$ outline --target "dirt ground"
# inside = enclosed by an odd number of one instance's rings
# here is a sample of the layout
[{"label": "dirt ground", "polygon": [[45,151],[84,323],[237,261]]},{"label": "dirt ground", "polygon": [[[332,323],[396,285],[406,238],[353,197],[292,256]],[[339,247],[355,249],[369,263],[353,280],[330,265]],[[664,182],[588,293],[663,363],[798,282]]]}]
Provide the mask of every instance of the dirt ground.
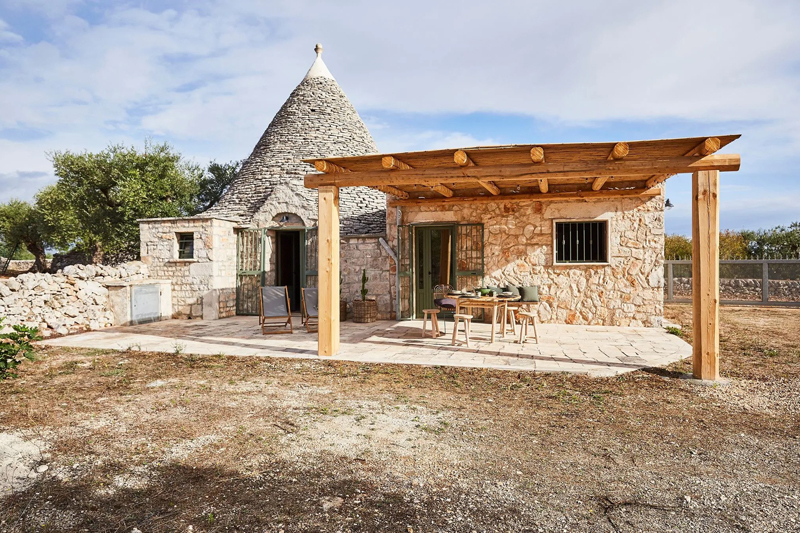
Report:
[{"label": "dirt ground", "polygon": [[[23,365],[18,379],[0,383],[0,531],[210,531],[800,531],[800,310],[722,308],[722,374],[732,380],[729,387],[694,386],[676,377],[690,368],[687,363],[610,378],[461,369],[154,353],[42,349],[36,362]],[[668,306],[667,317],[690,333],[691,308]]]}]

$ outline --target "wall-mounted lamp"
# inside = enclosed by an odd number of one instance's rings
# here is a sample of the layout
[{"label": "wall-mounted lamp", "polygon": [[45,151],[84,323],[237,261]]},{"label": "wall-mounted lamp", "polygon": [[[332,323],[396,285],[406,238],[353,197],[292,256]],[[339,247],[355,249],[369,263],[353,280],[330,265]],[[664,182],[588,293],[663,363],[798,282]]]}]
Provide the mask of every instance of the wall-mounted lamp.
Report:
[{"label": "wall-mounted lamp", "polygon": [[282,223],[287,223],[291,220],[290,219],[289,215],[284,214],[281,218],[279,222]]},{"label": "wall-mounted lamp", "polygon": [[671,203],[670,199],[666,199],[665,205],[664,206],[666,210],[669,210],[673,208],[674,206],[675,205]]}]

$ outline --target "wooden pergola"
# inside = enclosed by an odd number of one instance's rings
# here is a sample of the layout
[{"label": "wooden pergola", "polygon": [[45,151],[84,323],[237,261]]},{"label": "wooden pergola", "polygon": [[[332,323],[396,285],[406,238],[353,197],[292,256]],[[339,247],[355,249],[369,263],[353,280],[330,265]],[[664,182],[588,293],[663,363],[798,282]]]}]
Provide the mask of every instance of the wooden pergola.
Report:
[{"label": "wooden pergola", "polygon": [[629,197],[646,198],[663,194],[662,183],[674,174],[689,173],[693,175],[692,201],[694,338],[693,374],[698,379],[715,380],[719,378],[719,198],[719,172],[737,171],[741,165],[739,154],[717,154],[718,150],[737,139],[739,135],[608,143],[547,144],[496,146],[305,160],[320,172],[305,176],[305,186],[319,190],[318,261],[319,311],[319,355],[333,355],[339,351],[339,189],[343,187],[371,187],[389,195],[390,206],[439,205],[490,202],[588,201]]}]

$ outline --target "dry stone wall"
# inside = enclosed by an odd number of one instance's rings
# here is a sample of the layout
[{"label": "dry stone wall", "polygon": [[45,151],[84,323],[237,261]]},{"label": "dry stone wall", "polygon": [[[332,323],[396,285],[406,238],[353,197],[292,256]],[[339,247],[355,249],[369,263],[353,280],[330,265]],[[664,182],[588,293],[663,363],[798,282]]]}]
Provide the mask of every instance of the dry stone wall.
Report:
[{"label": "dry stone wall", "polygon": [[[664,257],[664,233],[663,196],[647,199],[626,198],[617,200],[584,202],[500,202],[463,204],[445,208],[441,206],[410,206],[402,208],[402,224],[469,223],[483,223],[484,229],[485,285],[538,285],[540,289],[539,319],[543,322],[624,326],[659,326],[663,319]],[[607,220],[609,224],[610,244],[608,265],[554,265],[553,240],[555,220]],[[392,247],[396,249],[396,208],[390,208],[387,218]]]},{"label": "dry stone wall", "polygon": [[[762,279],[726,279],[722,278],[720,282],[720,300],[762,301]],[[769,280],[769,301],[800,302],[800,281],[792,280]],[[692,292],[692,278],[673,278],[673,298],[691,298]]]},{"label": "dry stone wall", "polygon": [[108,289],[103,285],[111,282],[144,280],[148,278],[149,272],[147,266],[139,261],[115,266],[93,265],[71,265],[54,274],[44,273],[25,273],[14,278],[0,279],[0,316],[5,317],[5,326],[20,324],[39,328],[43,335],[66,334],[89,329],[94,330],[114,325],[114,315],[108,305]]}]

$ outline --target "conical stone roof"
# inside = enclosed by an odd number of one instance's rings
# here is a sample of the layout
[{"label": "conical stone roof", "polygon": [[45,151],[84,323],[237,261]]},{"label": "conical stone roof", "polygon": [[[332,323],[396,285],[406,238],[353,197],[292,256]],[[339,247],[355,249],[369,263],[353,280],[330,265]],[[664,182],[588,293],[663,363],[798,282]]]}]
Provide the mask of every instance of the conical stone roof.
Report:
[{"label": "conical stone roof", "polygon": [[[282,106],[243,165],[238,176],[218,203],[206,212],[209,214],[239,219],[243,224],[250,224],[278,186],[288,184],[303,206],[313,212],[313,220],[317,218],[317,191],[303,187],[303,177],[316,169],[301,159],[360,155],[377,153],[377,148],[367,128],[327,68],[321,57],[322,45],[316,45],[317,57],[305,77]],[[378,191],[362,187],[342,189],[340,195],[341,234],[377,234],[385,232],[385,195]]]}]

